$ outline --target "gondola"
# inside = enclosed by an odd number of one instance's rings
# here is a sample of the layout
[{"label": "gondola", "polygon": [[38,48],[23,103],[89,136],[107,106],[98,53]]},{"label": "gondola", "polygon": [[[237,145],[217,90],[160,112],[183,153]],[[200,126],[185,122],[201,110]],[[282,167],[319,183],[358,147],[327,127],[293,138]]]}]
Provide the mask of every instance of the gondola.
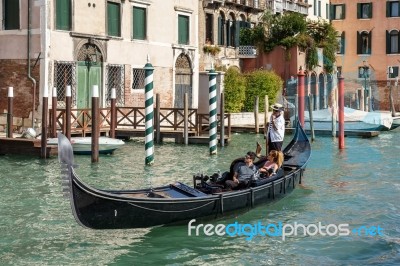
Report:
[{"label": "gondola", "polygon": [[[301,126],[297,123],[296,131],[291,141],[284,150],[284,165],[276,174],[269,178],[259,178],[251,181],[245,186],[237,190],[227,191],[219,189],[218,179],[231,178],[233,170],[236,164],[243,163],[243,158],[236,159],[231,165],[230,169],[221,175],[214,175],[207,181],[205,176],[193,175],[194,187],[178,182],[165,186],[148,189],[134,190],[102,190],[96,189],[82,182],[75,171],[73,152],[71,145],[67,138],[63,134],[58,135],[59,160],[61,164],[62,179],[64,195],[69,199],[74,217],[81,226],[94,229],[116,229],[139,228],[178,223],[188,221],[192,219],[215,218],[237,211],[250,209],[258,205],[273,201],[283,197],[289,193],[300,183],[307,163],[311,155],[311,149],[309,141]],[[263,164],[265,157],[254,163],[259,166]]]}]

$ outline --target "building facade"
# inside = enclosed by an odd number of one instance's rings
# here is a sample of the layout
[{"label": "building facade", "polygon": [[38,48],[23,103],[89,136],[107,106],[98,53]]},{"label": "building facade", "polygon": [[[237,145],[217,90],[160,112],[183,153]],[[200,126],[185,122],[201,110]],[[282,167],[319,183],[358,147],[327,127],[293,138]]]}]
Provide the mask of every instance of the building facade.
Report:
[{"label": "building facade", "polygon": [[355,1],[331,0],[331,20],[333,25],[338,32],[338,39],[341,45],[337,53],[336,63],[339,70],[345,79],[346,94],[351,94],[346,97],[346,105],[354,107],[358,105],[355,101],[357,91],[371,98],[365,105],[367,108],[377,110],[389,110],[389,90],[391,86],[395,91],[394,95],[397,111],[399,107],[398,79],[400,62],[400,1],[384,0]]},{"label": "building facade", "polygon": [[197,107],[198,81],[198,0],[151,1],[147,0],[93,0],[86,2],[71,0],[38,1],[2,0],[0,4],[0,12],[3,23],[0,34],[0,111],[6,109],[7,86],[14,86],[15,117],[28,117],[34,108],[34,116],[39,117],[41,100],[44,90],[48,90],[50,98],[53,87],[57,88],[58,107],[64,107],[65,87],[71,85],[73,108],[88,108],[90,103],[92,85],[99,85],[101,106],[105,107],[109,105],[111,89],[116,88],[118,105],[133,106],[144,106],[144,67],[149,57],[154,69],[154,93],[160,93],[161,107],[182,107],[184,93],[188,92],[191,107]]}]

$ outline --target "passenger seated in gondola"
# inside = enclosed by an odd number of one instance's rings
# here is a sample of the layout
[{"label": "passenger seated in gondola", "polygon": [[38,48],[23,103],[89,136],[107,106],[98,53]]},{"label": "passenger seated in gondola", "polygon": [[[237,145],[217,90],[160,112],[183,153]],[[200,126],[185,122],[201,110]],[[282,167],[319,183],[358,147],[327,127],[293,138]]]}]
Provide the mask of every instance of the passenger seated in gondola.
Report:
[{"label": "passenger seated in gondola", "polygon": [[266,177],[272,176],[272,175],[276,174],[277,170],[282,166],[283,160],[284,157],[282,152],[280,151],[279,151],[274,150],[270,151],[267,157],[268,157],[268,159],[263,166],[258,171]]},{"label": "passenger seated in gondola", "polygon": [[226,189],[230,190],[236,188],[240,186],[247,186],[248,182],[257,175],[258,175],[258,171],[257,167],[253,164],[256,154],[253,152],[249,151],[245,156],[245,164],[243,164],[239,165],[236,169],[234,169],[233,179],[231,180],[227,180],[225,181],[225,185]]}]

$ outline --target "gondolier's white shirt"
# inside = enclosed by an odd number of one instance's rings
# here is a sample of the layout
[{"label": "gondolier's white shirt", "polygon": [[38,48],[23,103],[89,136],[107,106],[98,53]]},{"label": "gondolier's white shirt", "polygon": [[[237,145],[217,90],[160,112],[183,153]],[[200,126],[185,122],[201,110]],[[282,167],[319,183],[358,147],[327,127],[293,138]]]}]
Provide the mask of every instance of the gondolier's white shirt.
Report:
[{"label": "gondolier's white shirt", "polygon": [[272,115],[271,115],[269,127],[269,134],[271,142],[278,142],[283,141],[285,130],[285,120],[283,114],[283,112],[281,112],[280,116],[275,119],[275,125],[277,129],[277,130],[274,129],[272,125]]}]

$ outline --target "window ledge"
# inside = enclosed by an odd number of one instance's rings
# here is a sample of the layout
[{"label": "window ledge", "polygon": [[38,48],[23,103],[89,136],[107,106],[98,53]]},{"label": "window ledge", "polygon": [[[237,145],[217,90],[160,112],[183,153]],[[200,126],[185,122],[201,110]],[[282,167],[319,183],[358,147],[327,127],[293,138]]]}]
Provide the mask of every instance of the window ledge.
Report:
[{"label": "window ledge", "polygon": [[147,44],[150,42],[146,39],[135,39],[131,38],[131,42],[140,43]]}]

